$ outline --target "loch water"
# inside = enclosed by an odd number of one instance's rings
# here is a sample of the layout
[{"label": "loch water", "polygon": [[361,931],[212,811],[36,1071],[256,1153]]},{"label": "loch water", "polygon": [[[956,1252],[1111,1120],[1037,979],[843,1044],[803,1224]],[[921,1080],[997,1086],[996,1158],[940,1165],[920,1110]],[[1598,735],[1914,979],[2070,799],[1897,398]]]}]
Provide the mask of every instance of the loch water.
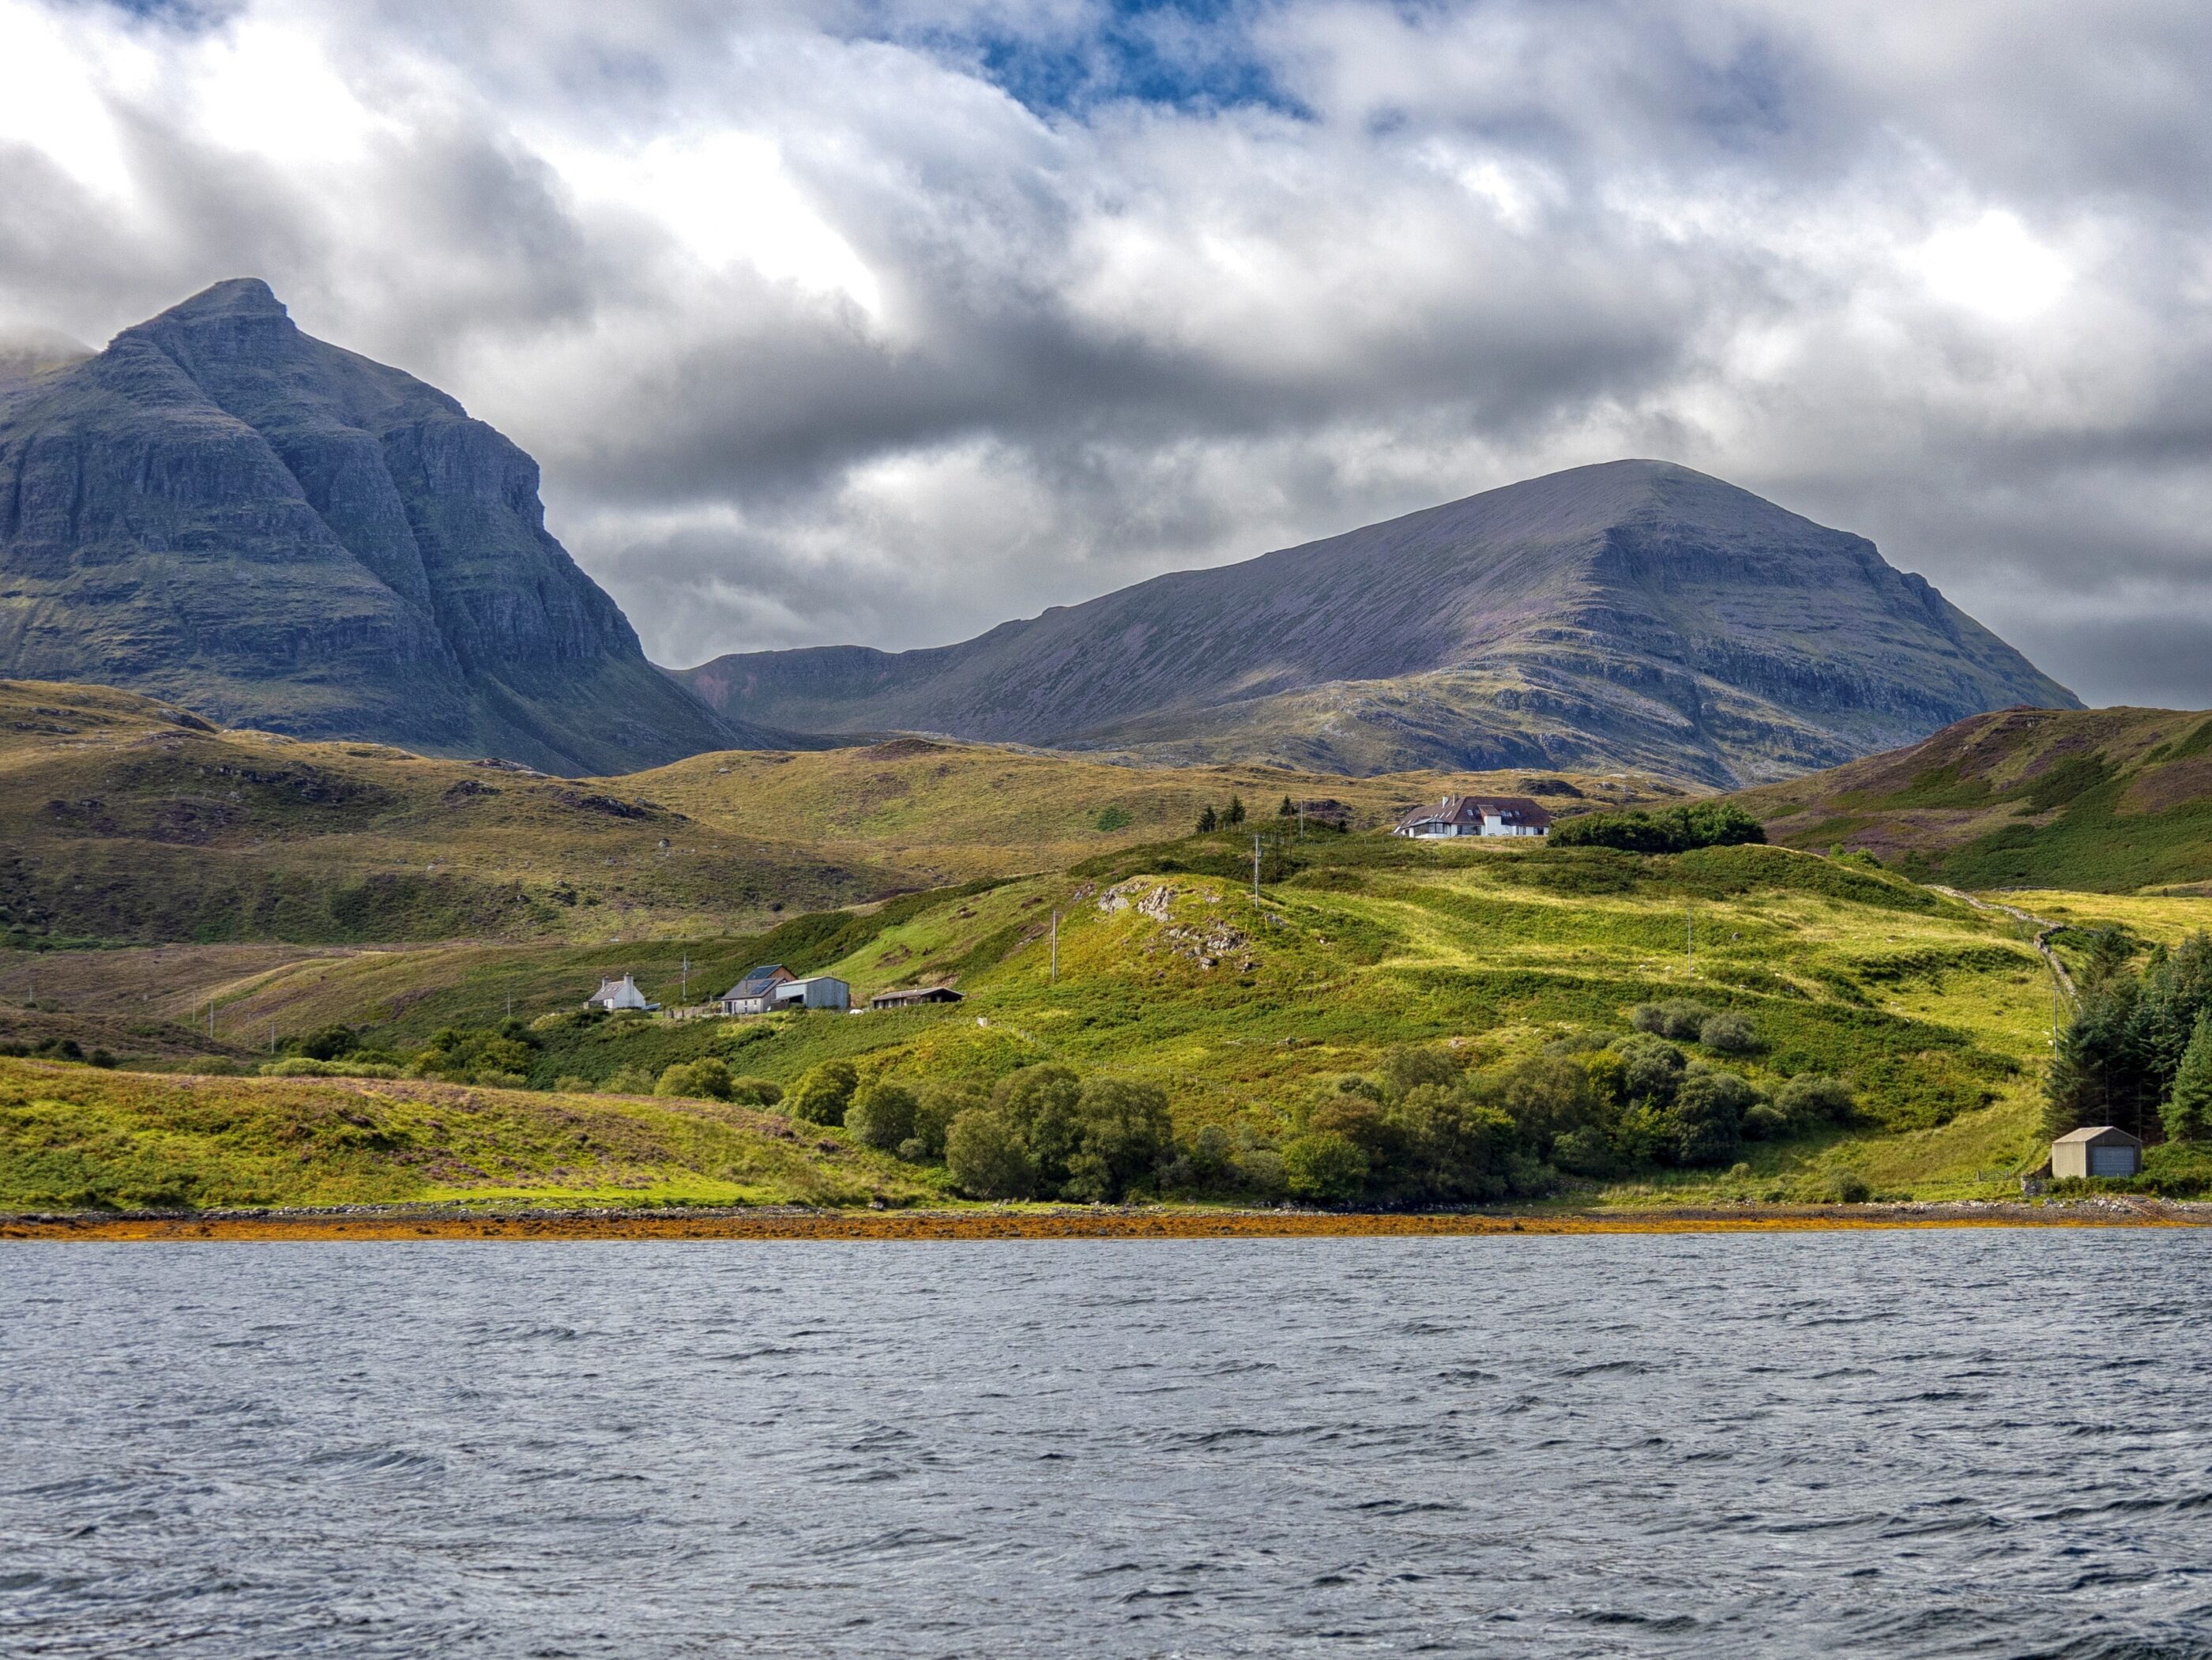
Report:
[{"label": "loch water", "polygon": [[13,1656],[2212,1656],[2212,1232],[2055,1229],[1236,1242],[35,1244],[0,1247],[0,1653]]}]

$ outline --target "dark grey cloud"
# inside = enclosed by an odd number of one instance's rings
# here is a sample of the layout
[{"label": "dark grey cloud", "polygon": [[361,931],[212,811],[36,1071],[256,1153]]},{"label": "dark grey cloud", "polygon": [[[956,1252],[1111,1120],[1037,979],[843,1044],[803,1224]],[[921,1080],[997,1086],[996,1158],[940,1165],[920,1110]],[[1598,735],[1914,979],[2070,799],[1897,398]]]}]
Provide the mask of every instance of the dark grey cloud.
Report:
[{"label": "dark grey cloud", "polygon": [[1634,453],[1696,465],[1875,539],[2091,698],[2212,704],[2212,133],[2200,116],[2212,15],[2180,3],[1972,5],[1511,0],[1430,7],[1326,0],[1157,9],[1133,18],[1101,0],[829,0],[731,9],[690,1],[320,6],[270,0],[145,15],[52,0],[0,0],[0,322],[96,339],[218,277],[265,275],[308,329],[436,380],[540,457],[553,526],[627,607],[662,660],[812,642],[930,644],[1176,567],[1236,559],[1556,467]]}]

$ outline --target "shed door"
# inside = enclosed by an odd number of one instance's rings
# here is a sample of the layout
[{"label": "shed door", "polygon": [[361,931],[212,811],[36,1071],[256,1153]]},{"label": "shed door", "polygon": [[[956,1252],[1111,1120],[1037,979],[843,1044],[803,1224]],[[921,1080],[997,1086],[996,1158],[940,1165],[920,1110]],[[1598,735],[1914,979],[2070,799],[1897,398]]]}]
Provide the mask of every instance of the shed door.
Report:
[{"label": "shed door", "polygon": [[2134,1150],[2123,1146],[2092,1146],[2089,1150],[2088,1165],[2089,1174],[2094,1177],[2127,1177],[2135,1174]]}]

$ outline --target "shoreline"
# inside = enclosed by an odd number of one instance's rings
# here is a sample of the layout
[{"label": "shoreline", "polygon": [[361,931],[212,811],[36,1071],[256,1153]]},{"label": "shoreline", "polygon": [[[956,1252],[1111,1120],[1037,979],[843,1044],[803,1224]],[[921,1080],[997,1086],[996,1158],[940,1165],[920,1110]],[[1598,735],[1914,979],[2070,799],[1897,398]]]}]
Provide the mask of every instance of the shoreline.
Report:
[{"label": "shoreline", "polygon": [[128,1214],[81,1213],[0,1216],[0,1241],[347,1241],[464,1240],[619,1241],[684,1240],[882,1241],[1073,1239],[1114,1240],[1410,1237],[1632,1233],[1780,1232],[2012,1227],[2212,1227],[2212,1206],[2130,1197],[2051,1201],[1939,1202],[1844,1207],[1777,1206],[1689,1207],[1630,1211],[1350,1213],[1081,1207],[836,1211],[790,1207],[703,1210],[464,1211],[449,1208],[387,1207]]}]

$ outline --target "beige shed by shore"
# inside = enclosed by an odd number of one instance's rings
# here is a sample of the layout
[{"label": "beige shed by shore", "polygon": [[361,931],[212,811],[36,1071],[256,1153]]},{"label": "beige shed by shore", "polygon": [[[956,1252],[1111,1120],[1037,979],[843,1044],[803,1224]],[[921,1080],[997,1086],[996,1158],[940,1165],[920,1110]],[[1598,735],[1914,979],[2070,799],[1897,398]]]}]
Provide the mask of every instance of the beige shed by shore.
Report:
[{"label": "beige shed by shore", "polygon": [[2051,1174],[2055,1178],[2103,1177],[2126,1177],[2140,1174],[2142,1163],[2142,1143],[2139,1139],[2113,1126],[2082,1128],[2057,1140],[2051,1146]]}]

